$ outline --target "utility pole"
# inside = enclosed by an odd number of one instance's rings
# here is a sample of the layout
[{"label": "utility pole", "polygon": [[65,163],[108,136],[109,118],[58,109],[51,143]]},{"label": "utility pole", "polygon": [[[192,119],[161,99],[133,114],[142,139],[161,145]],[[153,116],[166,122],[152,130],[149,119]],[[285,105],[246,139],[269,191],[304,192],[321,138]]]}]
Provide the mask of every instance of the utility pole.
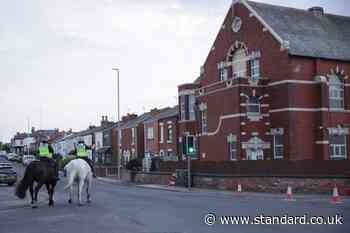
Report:
[{"label": "utility pole", "polygon": [[190,192],[191,188],[191,156],[189,155],[187,155],[187,171],[188,169],[187,175],[188,189]]},{"label": "utility pole", "polygon": [[[119,131],[121,130],[120,127],[120,96],[119,79],[119,68],[113,68],[111,69],[117,72],[117,117],[118,129],[118,137],[120,136],[122,134]],[[121,161],[121,156],[119,148],[119,142],[118,145],[118,154],[117,167],[118,178],[120,181],[121,177],[120,171]],[[120,140],[119,137],[118,140],[118,141]]]}]

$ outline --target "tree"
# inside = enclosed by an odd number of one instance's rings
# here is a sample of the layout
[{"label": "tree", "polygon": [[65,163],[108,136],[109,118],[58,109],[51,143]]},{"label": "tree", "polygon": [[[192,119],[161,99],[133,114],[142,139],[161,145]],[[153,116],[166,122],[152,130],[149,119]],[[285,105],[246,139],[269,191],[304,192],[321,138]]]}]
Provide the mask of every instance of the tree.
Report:
[{"label": "tree", "polygon": [[8,153],[10,152],[10,144],[8,143],[4,143],[0,142],[0,151],[4,150],[5,151]]}]

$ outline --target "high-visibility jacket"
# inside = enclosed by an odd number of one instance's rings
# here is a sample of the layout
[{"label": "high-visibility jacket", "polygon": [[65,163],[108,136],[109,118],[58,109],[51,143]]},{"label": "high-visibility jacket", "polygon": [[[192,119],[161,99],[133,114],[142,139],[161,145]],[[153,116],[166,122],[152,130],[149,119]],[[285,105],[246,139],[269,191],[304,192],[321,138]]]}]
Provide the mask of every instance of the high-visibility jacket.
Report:
[{"label": "high-visibility jacket", "polygon": [[86,145],[78,145],[77,148],[77,157],[88,157],[88,152],[85,146]]},{"label": "high-visibility jacket", "polygon": [[48,146],[43,146],[39,147],[39,155],[40,157],[44,157],[52,159],[52,153],[50,153],[49,148]]}]

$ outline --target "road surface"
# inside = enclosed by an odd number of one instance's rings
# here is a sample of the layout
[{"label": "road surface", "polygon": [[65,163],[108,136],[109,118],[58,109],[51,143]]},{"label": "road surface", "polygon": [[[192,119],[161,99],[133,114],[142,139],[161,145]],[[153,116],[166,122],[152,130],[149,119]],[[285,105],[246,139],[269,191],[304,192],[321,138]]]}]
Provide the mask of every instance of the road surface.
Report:
[{"label": "road surface", "polygon": [[[56,189],[54,208],[48,206],[46,190],[42,189],[39,197],[40,201],[39,208],[35,209],[30,208],[28,200],[19,200],[13,195],[15,187],[0,186],[0,233],[64,233],[68,232],[81,233],[178,233],[231,232],[246,233],[250,232],[303,233],[349,232],[350,226],[350,202],[347,198],[342,204],[335,205],[330,203],[328,196],[297,196],[297,201],[291,202],[284,200],[284,195],[268,194],[248,194],[236,195],[226,192],[207,191],[177,192],[146,188],[135,185],[124,185],[94,179],[92,194],[92,203],[79,207],[76,202],[68,205],[68,194],[63,190],[66,180],[62,178]],[[292,216],[302,216],[306,214],[310,216],[340,216],[343,224],[331,225],[327,224],[319,225],[309,225],[257,224],[221,224],[220,216],[228,215],[233,216],[248,216],[252,217],[281,216],[287,215]],[[213,225],[213,216],[208,215],[207,222],[212,225],[207,225],[204,220],[205,216],[211,212],[217,216]],[[17,165],[19,172],[22,172],[21,166]]]}]

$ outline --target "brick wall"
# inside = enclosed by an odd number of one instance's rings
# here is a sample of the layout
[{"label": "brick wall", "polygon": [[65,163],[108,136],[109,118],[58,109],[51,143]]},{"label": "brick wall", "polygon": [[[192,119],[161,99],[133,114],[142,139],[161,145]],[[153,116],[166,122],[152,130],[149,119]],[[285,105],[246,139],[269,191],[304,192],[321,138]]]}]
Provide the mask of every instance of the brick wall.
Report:
[{"label": "brick wall", "polygon": [[[350,179],[345,177],[275,177],[253,176],[248,177],[244,176],[216,175],[202,174],[194,173],[192,176],[193,187],[198,188],[228,190],[236,191],[238,184],[241,184],[243,192],[256,192],[279,193],[285,193],[289,184],[292,188],[294,193],[308,193],[327,194],[331,195],[334,185],[337,185],[340,195],[350,195]],[[153,184],[168,185],[171,174],[170,172],[154,172],[150,173],[138,172],[134,172],[124,177],[126,177],[125,181],[130,182],[144,184]]]},{"label": "brick wall", "polygon": [[[241,176],[317,176],[343,176],[350,177],[350,160],[343,161],[339,160],[319,160],[315,161],[311,160],[296,161],[280,160],[260,160],[256,161],[192,161],[191,166],[191,170],[196,173],[220,174]],[[186,161],[175,162],[163,161],[160,165],[160,171],[165,172],[175,172],[176,169],[182,169],[187,168]]]}]

